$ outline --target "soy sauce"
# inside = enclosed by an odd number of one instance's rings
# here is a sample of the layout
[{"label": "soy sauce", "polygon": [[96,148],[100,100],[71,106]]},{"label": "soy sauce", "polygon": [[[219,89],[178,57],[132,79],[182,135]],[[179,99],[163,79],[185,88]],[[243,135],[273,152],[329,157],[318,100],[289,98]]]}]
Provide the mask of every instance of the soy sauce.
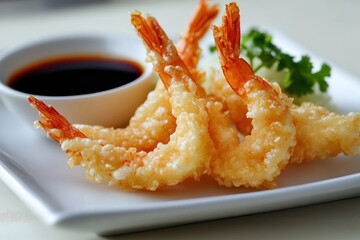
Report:
[{"label": "soy sauce", "polygon": [[12,75],[7,84],[12,88],[22,92],[36,95],[51,96],[67,96],[87,94],[112,89],[126,84],[138,78],[144,71],[142,67],[139,63],[125,59],[120,59],[97,55],[84,55],[80,56],[69,56],[47,59],[34,63],[19,70]]}]

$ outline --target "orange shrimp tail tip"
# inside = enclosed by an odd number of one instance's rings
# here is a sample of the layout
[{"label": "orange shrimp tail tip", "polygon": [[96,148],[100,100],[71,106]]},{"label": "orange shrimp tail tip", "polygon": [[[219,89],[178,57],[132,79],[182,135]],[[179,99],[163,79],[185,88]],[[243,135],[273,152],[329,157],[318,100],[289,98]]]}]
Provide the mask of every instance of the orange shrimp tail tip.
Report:
[{"label": "orange shrimp tail tip", "polygon": [[186,31],[180,36],[180,40],[178,44],[177,48],[179,52],[185,52],[189,44],[185,44],[188,42],[196,42],[205,35],[210,26],[212,22],[217,16],[219,12],[219,8],[218,4],[214,4],[213,6],[209,6],[208,1],[204,0],[200,0],[199,4],[188,26]]},{"label": "orange shrimp tail tip", "polygon": [[[161,40],[158,36],[158,35],[154,30],[158,24],[156,20],[150,16],[147,16],[147,19],[143,18],[140,11],[135,10],[131,12],[131,22],[136,29],[136,30],[143,41],[147,48],[154,49],[157,47],[155,46],[161,46]],[[155,51],[160,52],[160,48]]]},{"label": "orange shrimp tail tip", "polygon": [[222,25],[219,27],[213,25],[213,34],[216,47],[222,69],[226,78],[228,82],[235,92],[241,93],[243,92],[242,88],[245,83],[249,80],[255,76],[255,75],[250,65],[242,58],[240,58],[240,41],[241,37],[240,30],[240,18],[239,7],[235,2],[226,5],[226,14],[222,20]]},{"label": "orange shrimp tail tip", "polygon": [[72,124],[54,108],[45,104],[45,103],[32,96],[28,97],[28,101],[33,108],[39,111],[40,121],[39,119],[38,123],[42,129],[43,128],[46,133],[52,138],[59,143],[60,143],[67,139],[71,139],[77,137],[86,138],[86,136],[80,131],[72,126]]},{"label": "orange shrimp tail tip", "polygon": [[219,12],[219,5],[217,4],[210,6],[209,5],[208,1],[204,0],[200,0],[200,2],[197,9],[196,10],[194,15],[190,22],[189,27],[193,33],[198,35],[200,39],[206,33],[211,23],[217,16]]},{"label": "orange shrimp tail tip", "polygon": [[191,77],[188,69],[185,64],[180,57],[174,45],[160,25],[154,17],[148,15],[146,19],[142,17],[140,11],[133,11],[131,14],[131,22],[134,26],[139,36],[142,40],[148,52],[148,60],[153,62],[153,67],[154,71],[158,73],[160,78],[167,89],[170,85],[172,80],[172,76],[164,70],[164,66],[170,66],[179,67],[184,70],[185,75]]},{"label": "orange shrimp tail tip", "polygon": [[[169,40],[166,34],[162,29],[158,23],[156,19],[148,15],[145,19],[141,14],[141,12],[137,11],[133,11],[131,14],[131,22],[135,28],[139,37],[141,38],[148,52],[153,52],[157,55],[162,56],[163,51],[164,51],[163,47],[166,46],[166,41]],[[162,69],[155,65],[153,66],[154,71],[158,73],[166,88],[170,85],[170,77],[166,75]],[[151,61],[150,57],[148,60]]]},{"label": "orange shrimp tail tip", "polygon": [[217,16],[219,12],[219,5],[215,4],[210,6],[207,0],[200,0],[198,6],[185,31],[180,35],[180,38],[177,44],[177,49],[185,64],[189,69],[193,79],[197,79],[199,74],[197,67],[201,54],[201,49],[199,46],[199,42],[201,38],[205,35],[210,28],[212,22]]}]

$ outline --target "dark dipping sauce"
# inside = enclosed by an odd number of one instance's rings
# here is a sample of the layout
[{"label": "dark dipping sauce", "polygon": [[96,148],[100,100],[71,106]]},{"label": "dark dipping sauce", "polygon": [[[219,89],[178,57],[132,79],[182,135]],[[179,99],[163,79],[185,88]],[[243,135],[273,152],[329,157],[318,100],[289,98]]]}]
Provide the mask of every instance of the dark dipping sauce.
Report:
[{"label": "dark dipping sauce", "polygon": [[124,85],[136,79],[141,76],[144,70],[142,66],[137,62],[126,59],[121,59],[98,55],[77,55],[75,56],[65,56],[56,58],[46,59],[21,68],[9,78],[8,85],[14,89],[22,92],[36,95],[51,96],[67,96],[87,94],[108,90]]}]

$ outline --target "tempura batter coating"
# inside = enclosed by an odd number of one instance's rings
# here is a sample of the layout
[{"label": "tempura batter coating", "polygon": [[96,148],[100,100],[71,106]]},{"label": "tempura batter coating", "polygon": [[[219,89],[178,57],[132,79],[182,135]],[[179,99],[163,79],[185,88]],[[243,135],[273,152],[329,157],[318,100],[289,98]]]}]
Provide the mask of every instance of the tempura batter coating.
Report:
[{"label": "tempura batter coating", "polygon": [[207,80],[207,87],[208,95],[213,96],[218,100],[222,102],[224,106],[224,110],[228,111],[230,119],[236,127],[239,132],[243,135],[249,135],[252,129],[251,118],[247,117],[248,108],[246,104],[242,98],[233,90],[227,82],[222,72],[217,69],[211,68],[206,72]]},{"label": "tempura batter coating", "polygon": [[300,163],[313,160],[318,160],[323,159],[329,156],[336,156],[341,153],[348,155],[352,155],[360,153],[360,113],[350,113],[346,115],[341,115],[330,111],[323,107],[307,102],[299,106],[294,105],[292,108],[292,117],[297,130],[297,143],[295,147],[290,161],[293,163]]},{"label": "tempura batter coating", "polygon": [[124,128],[106,128],[101,126],[97,126],[80,124],[75,124],[73,125],[90,138],[93,139],[100,139],[105,142],[118,146],[122,146],[126,148],[134,147],[147,152],[152,150],[156,147],[158,143],[168,143],[170,136],[175,130],[176,126],[176,122],[175,118],[172,114],[169,100],[169,96],[162,83],[156,85],[155,89],[149,93],[147,99],[136,111],[133,117],[131,118],[128,126]]}]

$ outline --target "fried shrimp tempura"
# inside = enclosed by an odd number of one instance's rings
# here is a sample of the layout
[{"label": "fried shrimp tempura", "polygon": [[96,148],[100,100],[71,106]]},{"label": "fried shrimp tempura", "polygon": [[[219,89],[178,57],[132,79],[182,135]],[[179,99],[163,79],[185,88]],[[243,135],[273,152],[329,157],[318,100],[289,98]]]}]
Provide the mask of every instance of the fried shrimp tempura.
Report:
[{"label": "fried shrimp tempura", "polygon": [[330,156],[336,156],[341,153],[348,155],[360,154],[360,113],[350,113],[346,115],[340,115],[330,111],[323,107],[308,102],[300,105],[301,106],[292,106],[292,116],[297,132],[297,143],[294,149],[290,162],[295,163],[300,163],[315,160],[320,160]]},{"label": "fried shrimp tempura", "polygon": [[176,119],[176,130],[170,137],[169,143],[159,144],[154,150],[149,152],[139,151],[135,148],[127,148],[106,144],[101,140],[93,140],[88,138],[81,132],[72,126],[67,120],[54,110],[33,97],[28,98],[31,105],[40,111],[40,118],[39,125],[52,137],[61,144],[61,149],[69,156],[68,165],[72,167],[78,165],[83,166],[86,170],[87,177],[98,182],[107,182],[112,185],[116,185],[124,189],[137,189],[156,190],[160,187],[177,184],[188,178],[197,179],[208,170],[211,159],[214,153],[213,144],[208,133],[208,114],[205,107],[206,103],[204,99],[197,97],[197,87],[184,63],[177,53],[175,47],[155,19],[149,15],[145,20],[138,11],[131,14],[131,21],[146,46],[148,58],[152,61],[155,70],[159,75],[169,94],[169,100],[173,114]]},{"label": "fried shrimp tempura", "polygon": [[[360,154],[360,113],[350,113],[346,115],[341,115],[330,111],[324,107],[308,102],[305,102],[300,105],[292,104],[291,109],[291,114],[296,130],[296,144],[289,163],[301,163],[311,161],[324,159],[327,157],[333,157],[340,154],[351,155]],[[251,119],[246,116],[248,110],[242,99],[231,90],[223,75],[220,75],[215,69],[211,74],[211,94],[213,94],[226,104],[232,122],[240,133],[245,136],[250,134],[252,128]]]},{"label": "fried shrimp tempura", "polygon": [[295,129],[290,112],[291,101],[286,95],[282,94],[280,88],[255,75],[247,62],[240,57],[240,20],[239,9],[236,3],[226,4],[226,12],[221,27],[213,27],[215,43],[223,72],[228,82],[233,89],[246,103],[249,110],[248,115],[252,120],[252,127],[251,135],[245,136],[244,140],[240,142],[237,129],[233,125],[231,119],[220,113],[222,105],[215,103],[208,102],[210,121],[210,133],[214,143],[217,157],[211,163],[211,174],[219,184],[229,187],[237,187],[242,186],[255,188],[274,187],[276,178],[284,167],[289,161],[295,142]]},{"label": "fried shrimp tempura", "polygon": [[[137,110],[134,115],[130,120],[128,126],[124,128],[107,128],[100,126],[94,126],[79,124],[73,125],[78,129],[92,139],[99,139],[118,146],[122,146],[127,148],[131,147],[135,147],[139,150],[150,151],[154,149],[158,143],[167,143],[171,134],[175,131],[176,126],[176,122],[175,118],[172,114],[168,94],[164,87],[162,81],[158,81],[154,90],[150,92],[146,100]],[[204,93],[200,85],[203,77],[197,68],[197,66],[200,56],[201,50],[199,46],[199,42],[209,28],[211,23],[216,17],[219,11],[218,5],[214,5],[210,6],[206,0],[200,0],[197,9],[186,30],[180,37],[177,47],[180,56],[189,70],[192,77],[198,84],[198,91]]]},{"label": "fried shrimp tempura", "polygon": [[[291,104],[291,114],[296,130],[296,144],[290,159],[290,163],[301,163],[311,161],[324,159],[328,157],[333,157],[340,154],[353,155],[360,153],[360,113],[350,113],[346,115],[338,114],[330,111],[324,107],[318,106],[309,102],[305,102],[300,105]],[[227,109],[231,120],[241,134],[245,136],[250,134],[253,127],[251,120],[247,115],[248,107],[240,96],[233,91],[222,74],[216,69],[211,68],[207,74],[209,78],[208,89],[208,93],[215,96],[223,102]]]}]

